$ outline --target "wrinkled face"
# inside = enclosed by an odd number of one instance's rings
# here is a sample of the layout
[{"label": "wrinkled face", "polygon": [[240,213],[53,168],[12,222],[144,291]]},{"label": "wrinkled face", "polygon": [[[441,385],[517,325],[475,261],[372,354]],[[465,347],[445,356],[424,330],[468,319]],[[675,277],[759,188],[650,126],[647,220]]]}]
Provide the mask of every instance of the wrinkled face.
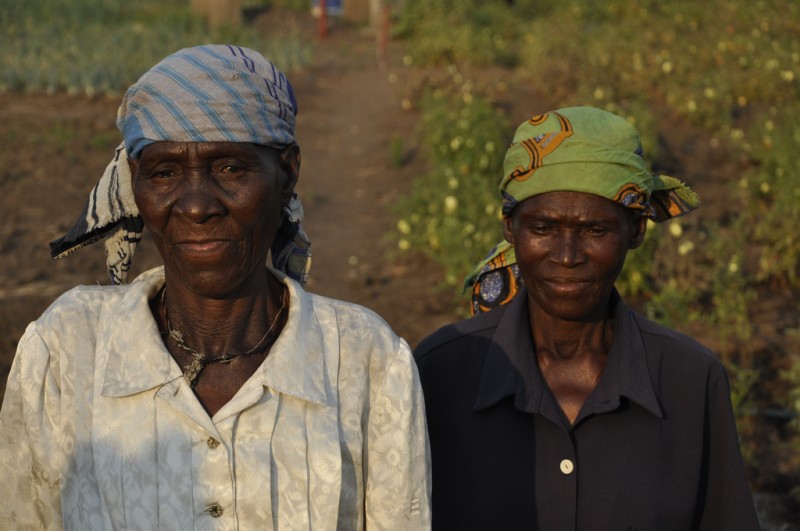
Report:
[{"label": "wrinkled face", "polygon": [[628,250],[639,246],[643,240],[646,224],[645,218],[634,218],[626,208],[610,200],[590,194],[575,192],[552,192],[531,197],[520,203],[504,221],[504,236],[514,247],[519,268],[528,292],[530,308],[558,319],[574,321],[601,320],[605,315],[614,283],[622,268]]},{"label": "wrinkled face", "polygon": [[139,160],[130,161],[135,200],[146,227],[151,231],[164,263],[168,282],[177,282],[191,291],[208,296],[222,296],[243,289],[264,275],[264,268],[269,249],[280,223],[282,203],[290,197],[295,180],[281,163],[280,154],[277,150],[248,143],[219,142],[157,142],[145,147]]}]

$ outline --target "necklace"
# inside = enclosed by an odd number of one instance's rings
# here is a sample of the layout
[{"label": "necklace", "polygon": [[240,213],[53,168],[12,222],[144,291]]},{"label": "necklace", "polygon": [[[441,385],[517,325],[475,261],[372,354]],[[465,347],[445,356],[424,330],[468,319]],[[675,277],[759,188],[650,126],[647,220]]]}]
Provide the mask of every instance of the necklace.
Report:
[{"label": "necklace", "polygon": [[269,346],[274,340],[271,335],[285,307],[285,297],[281,297],[282,303],[271,325],[259,341],[249,351],[238,353],[225,353],[216,357],[210,357],[186,344],[181,331],[173,328],[169,319],[165,302],[166,284],[161,295],[161,301],[169,337],[173,339],[178,347],[192,355],[192,361],[183,368],[183,374],[190,387],[194,388],[201,373],[208,365],[219,363],[229,363],[234,360],[257,352],[261,352]]}]

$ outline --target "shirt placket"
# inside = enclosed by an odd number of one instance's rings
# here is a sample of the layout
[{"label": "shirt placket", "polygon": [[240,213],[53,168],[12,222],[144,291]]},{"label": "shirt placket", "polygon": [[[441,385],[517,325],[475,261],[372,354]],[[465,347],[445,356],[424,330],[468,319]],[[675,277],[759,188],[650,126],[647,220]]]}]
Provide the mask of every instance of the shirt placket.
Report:
[{"label": "shirt placket", "polygon": [[[236,522],[234,501],[235,489],[230,465],[232,449],[223,440],[232,441],[230,434],[221,434],[217,431],[197,430],[192,442],[191,461],[195,476],[193,493],[196,517],[196,530],[236,530]],[[236,422],[226,422],[229,432]]]},{"label": "shirt placket", "polygon": [[[537,466],[537,505],[544,505],[541,514],[554,519],[540,522],[543,529],[574,530],[577,525],[579,463],[571,430],[560,424],[538,415],[537,420],[536,460]],[[562,510],[552,511],[546,507],[557,507]]]},{"label": "shirt placket", "polygon": [[[559,477],[563,483],[563,488],[565,499],[565,506],[571,508],[570,512],[565,516],[564,529],[577,529],[578,493],[578,461],[574,443],[571,432],[564,432],[561,441],[560,455],[555,457],[554,461],[558,461],[557,465]],[[554,462],[548,466],[556,466]]]},{"label": "shirt placket", "polygon": [[234,481],[230,471],[230,451],[224,440],[186,383],[179,380],[161,388],[157,394],[156,423],[158,444],[159,523],[161,529],[231,530],[236,528],[234,504]]}]

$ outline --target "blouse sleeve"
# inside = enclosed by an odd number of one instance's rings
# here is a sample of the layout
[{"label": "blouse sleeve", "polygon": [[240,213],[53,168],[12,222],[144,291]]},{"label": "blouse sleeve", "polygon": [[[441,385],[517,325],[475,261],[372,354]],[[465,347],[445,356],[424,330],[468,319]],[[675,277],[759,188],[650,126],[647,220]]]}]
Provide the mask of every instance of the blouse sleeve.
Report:
[{"label": "blouse sleeve", "polygon": [[60,391],[56,372],[51,365],[49,349],[37,332],[35,323],[31,323],[20,341],[10,372],[0,415],[0,501],[0,519],[5,529],[62,529],[60,498],[60,440],[59,436],[60,414]]},{"label": "blouse sleeve", "polygon": [[406,343],[401,339],[399,349],[390,363],[377,393],[372,401],[367,432],[366,459],[366,527],[367,531],[384,530],[421,530],[430,529],[431,522],[430,499],[431,493],[430,452],[425,417],[424,400],[416,366]]},{"label": "blouse sleeve", "polygon": [[707,408],[708,419],[706,443],[707,463],[706,494],[699,528],[705,530],[728,529],[759,530],[760,526],[744,469],[730,396],[730,387],[722,365],[714,365],[711,370],[708,383]]}]

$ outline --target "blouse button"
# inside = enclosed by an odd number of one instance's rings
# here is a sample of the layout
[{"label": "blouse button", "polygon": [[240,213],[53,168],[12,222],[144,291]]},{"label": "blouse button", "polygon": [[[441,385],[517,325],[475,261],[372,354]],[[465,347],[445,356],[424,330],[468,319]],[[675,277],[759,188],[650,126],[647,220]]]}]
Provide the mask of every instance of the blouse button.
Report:
[{"label": "blouse button", "polygon": [[223,513],[223,509],[221,505],[217,503],[214,503],[208,506],[207,511],[212,518],[219,518]]},{"label": "blouse button", "polygon": [[572,461],[568,459],[565,459],[560,462],[560,469],[563,474],[568,475],[572,473],[574,469],[574,465]]},{"label": "blouse button", "polygon": [[215,449],[219,446],[220,442],[213,437],[209,437],[207,440],[207,445],[211,450]]}]

